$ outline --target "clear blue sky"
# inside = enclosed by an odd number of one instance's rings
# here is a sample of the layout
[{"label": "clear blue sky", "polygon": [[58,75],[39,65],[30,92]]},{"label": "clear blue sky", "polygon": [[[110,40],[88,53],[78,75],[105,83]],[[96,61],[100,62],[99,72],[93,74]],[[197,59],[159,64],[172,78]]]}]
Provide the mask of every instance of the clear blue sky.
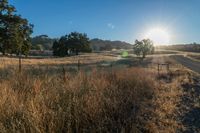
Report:
[{"label": "clear blue sky", "polygon": [[34,31],[33,36],[42,34],[46,34],[52,37],[59,37],[63,35],[67,34],[72,31],[75,31],[87,33],[90,38],[97,38],[115,40],[120,40],[129,42],[133,43],[135,39],[140,38],[142,34],[145,34],[146,30],[150,28],[158,26],[167,28],[170,34],[171,38],[170,43],[179,43],[200,42],[200,0],[10,0],[10,3],[16,7],[19,14],[28,19],[30,23],[34,24]]}]

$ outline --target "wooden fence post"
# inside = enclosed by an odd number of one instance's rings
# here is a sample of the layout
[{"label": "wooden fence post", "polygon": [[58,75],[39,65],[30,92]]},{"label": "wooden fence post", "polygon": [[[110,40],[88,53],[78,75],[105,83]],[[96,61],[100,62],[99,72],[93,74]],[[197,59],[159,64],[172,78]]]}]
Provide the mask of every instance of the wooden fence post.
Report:
[{"label": "wooden fence post", "polygon": [[66,71],[63,65],[62,69],[63,75],[63,80],[66,81]]},{"label": "wooden fence post", "polygon": [[21,66],[22,62],[21,51],[19,54],[19,73],[21,73],[21,68],[22,64]]},{"label": "wooden fence post", "polygon": [[160,68],[160,64],[158,62],[158,74],[159,76]]},{"label": "wooden fence post", "polygon": [[79,72],[80,68],[80,60],[78,60],[78,65],[77,63],[78,70]]},{"label": "wooden fence post", "polygon": [[167,64],[167,70],[169,73],[169,64]]}]

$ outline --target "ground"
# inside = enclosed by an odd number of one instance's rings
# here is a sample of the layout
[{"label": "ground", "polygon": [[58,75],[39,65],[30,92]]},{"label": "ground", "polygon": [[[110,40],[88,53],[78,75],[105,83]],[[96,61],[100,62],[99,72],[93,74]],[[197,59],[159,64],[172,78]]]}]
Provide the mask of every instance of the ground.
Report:
[{"label": "ground", "polygon": [[[200,75],[199,77],[200,69],[200,63],[198,59],[199,54],[174,51],[169,51],[163,50],[161,51],[157,51],[155,55],[149,55],[146,59],[142,60],[129,52],[129,56],[126,58],[122,58],[121,55],[122,51],[103,52],[99,53],[83,54],[76,56],[62,58],[26,59],[22,59],[22,71],[27,71],[31,75],[44,75],[44,79],[47,73],[53,75],[57,73],[63,73],[65,80],[71,77],[66,77],[66,73],[75,73],[78,71],[83,71],[89,73],[93,73],[94,69],[96,69],[97,73],[103,70],[110,71],[116,70],[116,72],[127,69],[128,72],[133,72],[135,76],[142,75],[140,68],[148,75],[145,76],[152,76],[156,85],[155,91],[153,96],[148,96],[147,100],[152,99],[149,101],[144,101],[139,104],[144,111],[138,112],[137,120],[139,124],[135,126],[139,129],[134,131],[153,132],[200,132]],[[1,56],[0,61],[1,62],[0,69],[1,78],[0,82],[8,86],[7,83],[13,75],[11,72],[18,70],[18,58],[2,57]],[[164,65],[158,73],[157,63],[170,63],[169,72]],[[41,82],[37,80],[33,82],[36,83],[36,91]],[[56,76],[51,76],[49,80]],[[128,70],[133,68],[135,70]],[[139,73],[136,72],[138,68]],[[33,79],[36,77],[30,77]],[[47,80],[42,82],[48,82]]]}]

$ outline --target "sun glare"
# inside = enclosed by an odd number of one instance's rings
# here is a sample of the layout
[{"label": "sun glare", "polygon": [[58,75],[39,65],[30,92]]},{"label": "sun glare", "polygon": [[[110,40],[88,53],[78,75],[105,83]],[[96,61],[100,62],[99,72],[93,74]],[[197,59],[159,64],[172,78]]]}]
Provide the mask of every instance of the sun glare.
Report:
[{"label": "sun glare", "polygon": [[160,28],[154,28],[150,30],[146,33],[145,38],[151,39],[154,43],[156,45],[169,45],[170,41],[170,37],[168,32],[164,29]]}]

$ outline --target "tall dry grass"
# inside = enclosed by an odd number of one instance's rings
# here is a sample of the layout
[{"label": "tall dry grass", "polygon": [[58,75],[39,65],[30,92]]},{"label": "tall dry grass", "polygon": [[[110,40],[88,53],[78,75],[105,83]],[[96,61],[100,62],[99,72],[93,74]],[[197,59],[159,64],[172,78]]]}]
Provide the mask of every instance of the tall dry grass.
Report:
[{"label": "tall dry grass", "polygon": [[0,79],[0,128],[1,132],[37,132],[41,133],[46,132],[119,132],[135,132],[144,131],[145,122],[140,120],[140,115],[142,111],[147,109],[152,103],[152,99],[155,94],[154,90],[157,86],[155,80],[155,75],[142,69],[136,68],[128,69],[116,71],[100,71],[94,70],[89,74],[82,72],[76,74],[72,74],[60,71],[56,74],[46,73],[36,75],[34,70],[28,70],[20,75],[13,70],[13,73],[6,77]]}]

